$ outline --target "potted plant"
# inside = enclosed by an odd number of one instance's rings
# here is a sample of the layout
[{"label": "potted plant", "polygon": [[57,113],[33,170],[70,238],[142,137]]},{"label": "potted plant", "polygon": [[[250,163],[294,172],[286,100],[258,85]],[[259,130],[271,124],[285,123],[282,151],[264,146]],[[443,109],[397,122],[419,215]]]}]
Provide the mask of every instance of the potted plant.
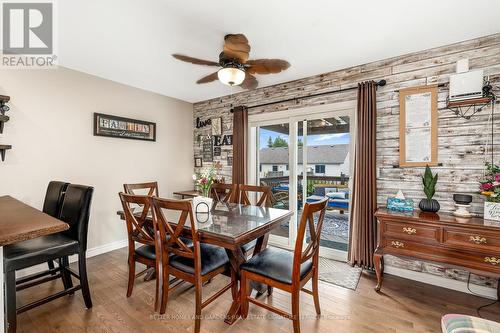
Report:
[{"label": "potted plant", "polygon": [[427,198],[422,199],[419,204],[420,210],[427,212],[431,212],[435,213],[439,211],[440,205],[438,201],[431,198],[435,195],[435,190],[438,178],[438,174],[433,175],[429,166],[427,165],[424,173],[422,176],[422,180],[424,187],[424,192]]},{"label": "potted plant", "polygon": [[494,164],[486,163],[486,171],[483,182],[481,181],[480,189],[480,193],[487,198],[486,199],[484,205],[484,218],[494,220],[500,221],[500,168]]}]

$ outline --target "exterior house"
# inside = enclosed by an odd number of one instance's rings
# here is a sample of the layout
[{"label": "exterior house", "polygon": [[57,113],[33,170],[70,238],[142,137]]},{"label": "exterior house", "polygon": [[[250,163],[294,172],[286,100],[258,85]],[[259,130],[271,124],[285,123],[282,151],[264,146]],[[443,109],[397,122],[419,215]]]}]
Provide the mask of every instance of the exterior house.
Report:
[{"label": "exterior house", "polygon": [[[308,164],[307,162],[306,171],[309,175],[320,176],[332,176],[349,175],[349,144],[341,144],[339,145],[329,145],[307,146]],[[281,176],[285,176],[289,175],[289,147],[277,147],[275,148],[264,148],[259,150],[259,174],[260,178]],[[298,174],[302,174],[305,169],[302,163],[303,157],[303,150],[301,146],[298,151]]]}]

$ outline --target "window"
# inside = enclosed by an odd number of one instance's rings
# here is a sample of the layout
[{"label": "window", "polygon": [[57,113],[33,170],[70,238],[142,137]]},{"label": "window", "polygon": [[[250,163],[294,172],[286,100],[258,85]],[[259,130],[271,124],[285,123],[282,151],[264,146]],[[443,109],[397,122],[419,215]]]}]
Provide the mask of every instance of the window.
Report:
[{"label": "window", "polygon": [[286,167],[286,171],[289,171],[289,165],[287,163]]},{"label": "window", "polygon": [[273,165],[272,167],[272,171],[275,172],[279,171],[278,170],[278,166],[277,165]]},{"label": "window", "polygon": [[315,173],[318,174],[324,174],[325,172],[325,165],[315,165]]}]

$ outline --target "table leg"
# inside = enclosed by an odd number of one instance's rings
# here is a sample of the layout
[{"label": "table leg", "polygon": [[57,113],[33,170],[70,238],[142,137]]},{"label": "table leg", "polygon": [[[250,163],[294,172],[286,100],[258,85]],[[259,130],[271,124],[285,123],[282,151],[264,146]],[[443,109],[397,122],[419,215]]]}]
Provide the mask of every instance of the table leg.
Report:
[{"label": "table leg", "polygon": [[[231,268],[235,277],[239,283],[240,277],[240,265],[246,261],[246,258],[239,246],[236,250],[230,250],[226,249],[226,251],[230,260]],[[233,301],[229,311],[226,316],[225,323],[230,325],[234,323],[241,315],[241,307],[240,300],[239,296],[241,291],[241,284],[238,289],[238,293],[233,295]],[[268,234],[258,238],[254,251],[253,255],[256,255],[266,247],[269,236]],[[267,286],[259,283],[251,283],[249,287],[255,289],[258,291],[263,290],[267,291]]]},{"label": "table leg", "polygon": [[4,333],[6,330],[5,326],[6,326],[5,316],[4,293],[4,275],[3,252],[3,248],[4,247],[0,246],[0,284],[1,288],[0,293],[0,333]]}]

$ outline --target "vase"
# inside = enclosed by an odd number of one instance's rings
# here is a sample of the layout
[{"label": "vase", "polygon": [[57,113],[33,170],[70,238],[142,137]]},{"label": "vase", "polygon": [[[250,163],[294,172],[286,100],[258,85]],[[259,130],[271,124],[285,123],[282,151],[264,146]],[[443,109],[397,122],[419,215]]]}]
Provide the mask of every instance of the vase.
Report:
[{"label": "vase", "polygon": [[484,219],[491,220],[500,221],[500,203],[494,202],[490,202],[486,201],[484,204]]},{"label": "vase", "polygon": [[202,196],[208,198],[209,198],[209,196],[210,188],[203,188],[202,191]]},{"label": "vase", "polygon": [[438,201],[434,199],[429,199],[425,198],[420,201],[419,206],[420,210],[426,212],[430,212],[435,213],[439,211],[440,207],[440,205]]}]

